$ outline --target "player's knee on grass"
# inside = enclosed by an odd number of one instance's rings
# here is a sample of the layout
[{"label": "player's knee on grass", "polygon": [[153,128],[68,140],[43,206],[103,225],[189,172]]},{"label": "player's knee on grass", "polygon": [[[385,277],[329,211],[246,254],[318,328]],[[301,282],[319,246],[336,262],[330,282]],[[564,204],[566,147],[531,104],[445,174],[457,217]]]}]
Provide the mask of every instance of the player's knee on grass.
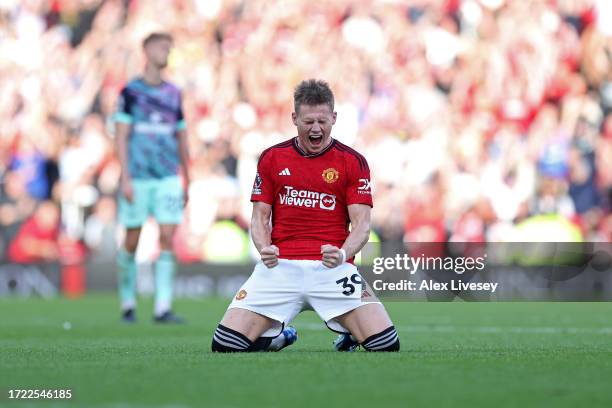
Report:
[{"label": "player's knee on grass", "polygon": [[265,337],[261,337],[254,341],[252,341],[242,334],[223,325],[219,324],[213,336],[211,348],[213,352],[250,352],[263,351],[267,350],[273,338]]},{"label": "player's knee on grass", "polygon": [[362,342],[362,346],[368,351],[388,351],[386,352],[399,351],[400,349],[400,344],[399,337],[396,330],[394,326],[390,326],[390,327],[386,329],[379,333],[372,335]]}]

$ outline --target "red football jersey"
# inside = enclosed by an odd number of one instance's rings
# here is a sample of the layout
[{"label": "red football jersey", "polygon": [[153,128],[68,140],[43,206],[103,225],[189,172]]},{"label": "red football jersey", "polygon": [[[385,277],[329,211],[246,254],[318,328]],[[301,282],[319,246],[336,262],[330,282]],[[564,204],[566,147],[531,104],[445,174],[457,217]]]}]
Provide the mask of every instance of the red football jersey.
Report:
[{"label": "red football jersey", "polygon": [[272,243],[279,248],[280,258],[318,260],[322,258],[321,245],[330,244],[340,248],[349,234],[348,204],[363,204],[373,207],[369,169],[366,159],[356,151],[334,139],[326,149],[316,155],[308,155],[297,145],[297,137],[273,146],[262,153],[259,160],[251,200],[264,202],[272,206]]}]

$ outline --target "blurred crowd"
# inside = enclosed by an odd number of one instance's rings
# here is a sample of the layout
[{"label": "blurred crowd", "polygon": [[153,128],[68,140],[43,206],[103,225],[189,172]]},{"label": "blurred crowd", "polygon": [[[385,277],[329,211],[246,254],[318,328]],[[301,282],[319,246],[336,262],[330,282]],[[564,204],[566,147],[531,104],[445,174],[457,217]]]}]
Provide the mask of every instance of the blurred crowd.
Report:
[{"label": "blurred crowd", "polygon": [[[248,243],[249,196],[260,151],[296,134],[290,119],[293,88],[303,79],[314,77],[327,80],[335,92],[338,120],[332,135],[363,153],[369,161],[374,185],[373,238],[385,241],[507,241],[580,239],[612,242],[612,2],[605,0],[336,0],[330,3],[304,0],[3,0],[0,5],[0,258],[24,262],[54,259],[66,253],[112,257],[122,234],[115,221],[119,166],[115,154],[112,116],[121,87],[143,70],[142,39],[152,31],[168,31],[175,39],[166,76],[183,89],[191,155],[190,202],[175,241],[181,261],[242,259],[253,255]],[[141,251],[144,259],[155,255],[156,229],[146,224]],[[540,232],[522,226],[541,222]]]}]

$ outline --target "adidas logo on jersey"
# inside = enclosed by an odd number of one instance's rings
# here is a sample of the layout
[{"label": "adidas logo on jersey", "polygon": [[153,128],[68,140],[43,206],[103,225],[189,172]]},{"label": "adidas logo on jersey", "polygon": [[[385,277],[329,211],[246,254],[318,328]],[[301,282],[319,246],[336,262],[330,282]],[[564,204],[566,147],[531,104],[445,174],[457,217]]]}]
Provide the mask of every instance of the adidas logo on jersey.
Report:
[{"label": "adidas logo on jersey", "polygon": [[281,172],[278,173],[278,174],[283,176],[287,176],[291,175],[291,174],[288,168],[283,169]]}]

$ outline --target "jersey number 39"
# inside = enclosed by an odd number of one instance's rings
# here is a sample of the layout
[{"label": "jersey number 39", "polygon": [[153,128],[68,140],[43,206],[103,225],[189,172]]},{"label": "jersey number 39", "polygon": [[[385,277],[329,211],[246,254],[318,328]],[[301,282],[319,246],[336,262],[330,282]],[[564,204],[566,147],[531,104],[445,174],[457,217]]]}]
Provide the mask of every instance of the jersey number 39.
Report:
[{"label": "jersey number 39", "polygon": [[349,277],[345,277],[340,279],[335,282],[342,285],[342,289],[345,289],[341,292],[346,296],[351,296],[355,291],[355,285],[361,285],[362,283],[361,277],[357,274],[353,274],[350,278],[350,284],[349,281]]}]

